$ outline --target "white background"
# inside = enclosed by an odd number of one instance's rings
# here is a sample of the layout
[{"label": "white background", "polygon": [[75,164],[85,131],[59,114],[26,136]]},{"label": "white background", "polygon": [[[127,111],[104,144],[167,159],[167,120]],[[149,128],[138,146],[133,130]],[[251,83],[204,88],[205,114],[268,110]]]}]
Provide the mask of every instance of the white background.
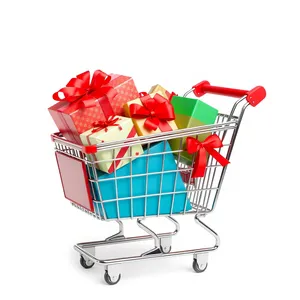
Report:
[{"label": "white background", "polygon": [[[1,206],[0,210],[1,254],[1,299],[110,299],[129,297],[133,299],[173,298],[232,299],[299,299],[299,171],[297,122],[299,105],[299,18],[298,1],[189,1],[116,1],[26,1],[1,1],[0,8],[1,44],[0,48],[1,104]],[[88,271],[80,267],[78,254],[71,247],[77,242],[104,238],[116,230],[115,224],[97,221],[71,207],[63,195],[50,136],[57,129],[46,109],[53,104],[52,94],[67,83],[70,78],[86,70],[97,69],[133,76],[139,91],[147,90],[154,84],[158,83],[181,94],[199,81],[206,79],[216,85],[247,89],[264,84],[268,94],[266,100],[257,107],[248,109],[238,137],[216,212],[204,220],[221,236],[221,248],[210,256],[208,269],[202,274],[193,273],[191,256],[126,265],[123,269],[123,277],[119,284],[112,287],[103,283],[103,271],[99,266]],[[182,225],[182,233],[176,240],[180,247],[210,245],[212,241],[203,237],[191,217],[178,218]],[[231,107],[232,99],[219,97],[220,107]],[[135,222],[126,222],[128,236],[135,233]]]}]

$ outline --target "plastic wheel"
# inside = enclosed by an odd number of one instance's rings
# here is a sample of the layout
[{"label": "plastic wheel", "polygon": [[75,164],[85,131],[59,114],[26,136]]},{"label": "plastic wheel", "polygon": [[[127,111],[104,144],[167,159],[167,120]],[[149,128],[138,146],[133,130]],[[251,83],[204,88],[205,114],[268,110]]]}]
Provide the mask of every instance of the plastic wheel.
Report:
[{"label": "plastic wheel", "polygon": [[83,268],[88,269],[92,268],[94,265],[94,263],[90,261],[88,262],[86,261],[82,255],[80,257],[80,263]]},{"label": "plastic wheel", "polygon": [[106,282],[106,283],[110,285],[114,285],[118,283],[119,282],[121,278],[121,274],[120,273],[116,281],[113,281],[108,273],[107,269],[104,274],[104,279]]},{"label": "plastic wheel", "polygon": [[171,252],[172,247],[171,244],[168,248],[164,247],[161,247],[160,249],[163,254],[166,254]]},{"label": "plastic wheel", "polygon": [[205,264],[205,266],[200,268],[200,267],[196,259],[193,260],[193,265],[192,265],[195,272],[197,273],[201,273],[205,271],[208,265],[208,263]]}]

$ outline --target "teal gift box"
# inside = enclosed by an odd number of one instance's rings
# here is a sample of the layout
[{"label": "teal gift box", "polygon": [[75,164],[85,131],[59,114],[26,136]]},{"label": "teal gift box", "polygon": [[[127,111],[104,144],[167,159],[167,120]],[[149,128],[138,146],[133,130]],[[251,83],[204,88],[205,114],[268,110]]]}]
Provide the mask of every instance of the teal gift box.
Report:
[{"label": "teal gift box", "polygon": [[[97,178],[93,178],[92,173],[90,168],[90,175],[95,181],[92,182],[92,188],[97,201],[94,201],[95,211],[103,217],[103,208],[104,208],[107,219],[149,216],[154,215],[164,215],[183,212],[186,205],[186,211],[192,208],[189,200],[187,197],[187,192],[176,163],[168,142],[161,142],[150,145],[149,149],[144,148],[144,154],[132,161],[132,166],[126,165],[116,171],[115,173],[109,174],[96,170],[97,174]],[[173,196],[174,201],[172,209]],[[147,155],[148,157],[148,165],[147,162]],[[102,205],[100,200],[102,198]]]}]

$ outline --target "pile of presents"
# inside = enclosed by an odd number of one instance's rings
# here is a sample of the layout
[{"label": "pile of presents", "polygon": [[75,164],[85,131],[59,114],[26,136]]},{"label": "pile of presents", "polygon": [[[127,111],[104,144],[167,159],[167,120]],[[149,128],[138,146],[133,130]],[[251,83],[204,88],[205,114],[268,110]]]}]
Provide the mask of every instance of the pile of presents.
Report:
[{"label": "pile of presents", "polygon": [[[58,102],[50,107],[49,111],[60,132],[68,141],[85,146],[95,145],[163,132],[204,125],[214,124],[218,113],[216,109],[197,99],[179,97],[175,93],[171,93],[159,85],[153,86],[148,93],[144,92],[139,93],[132,78],[127,76],[112,74],[108,75],[97,69],[91,79],[89,71],[80,74],[70,80],[67,85],[54,94],[52,98]],[[204,148],[202,142],[214,144],[214,148],[223,147],[217,136],[208,134],[199,135],[197,139],[190,137],[183,139],[174,139],[150,144],[145,147],[138,143],[130,146],[123,145],[113,150],[101,150],[90,155],[91,161],[95,161],[96,172],[92,172],[88,164],[87,168],[88,178],[92,179],[90,184],[93,191],[94,204],[92,210],[96,209],[99,214],[111,218],[177,213],[191,209],[186,190],[185,180],[179,171],[172,151],[184,149],[181,156],[187,163],[191,163],[192,154],[196,155],[194,169],[192,177],[204,177],[205,169],[202,162],[207,160],[207,152],[216,151],[210,147]],[[228,163],[225,159],[219,163],[224,165]]]}]

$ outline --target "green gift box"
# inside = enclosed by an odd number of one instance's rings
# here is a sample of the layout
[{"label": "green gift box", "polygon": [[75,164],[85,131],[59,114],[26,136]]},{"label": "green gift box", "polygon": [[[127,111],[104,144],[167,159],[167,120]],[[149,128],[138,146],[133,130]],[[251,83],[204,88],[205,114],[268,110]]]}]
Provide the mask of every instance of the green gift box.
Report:
[{"label": "green gift box", "polygon": [[[198,99],[188,98],[177,96],[173,96],[171,103],[173,105],[176,117],[175,121],[177,125],[178,129],[190,128],[192,127],[215,124],[216,119],[218,114],[218,110],[205,103]],[[170,141],[171,148],[174,150],[179,150],[181,145],[180,139],[174,139]],[[180,157],[187,163],[190,164],[192,160],[192,156],[185,151],[182,152]],[[198,140],[203,141],[212,133],[207,133],[198,135]],[[185,149],[186,139],[187,138],[183,138],[183,149]]]}]

